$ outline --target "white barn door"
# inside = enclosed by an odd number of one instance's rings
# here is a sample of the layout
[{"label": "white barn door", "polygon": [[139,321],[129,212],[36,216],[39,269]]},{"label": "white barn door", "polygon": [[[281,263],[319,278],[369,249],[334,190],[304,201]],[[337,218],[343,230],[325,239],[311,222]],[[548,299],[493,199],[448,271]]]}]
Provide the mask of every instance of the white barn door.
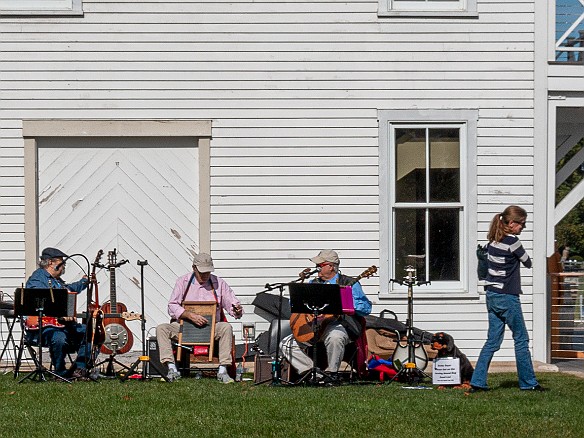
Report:
[{"label": "white barn door", "polygon": [[[56,247],[69,254],[82,253],[93,263],[99,248],[104,250],[103,264],[107,264],[108,251],[117,250],[117,260],[130,260],[116,271],[117,300],[125,304],[129,311],[141,312],[139,260],[148,260],[148,265],[144,267],[144,283],[147,330],[162,322],[168,322],[167,302],[177,277],[190,270],[192,257],[199,249],[199,158],[195,140],[185,138],[78,138],[38,139],[38,223],[39,248]],[[72,261],[68,261],[64,281],[73,281],[79,278],[88,267],[83,257],[75,257],[81,268]],[[110,295],[110,278],[106,269],[97,272],[100,303],[106,301]],[[134,349],[141,349],[140,322],[127,322],[135,337]],[[78,295],[77,311],[85,309],[86,293]]]}]

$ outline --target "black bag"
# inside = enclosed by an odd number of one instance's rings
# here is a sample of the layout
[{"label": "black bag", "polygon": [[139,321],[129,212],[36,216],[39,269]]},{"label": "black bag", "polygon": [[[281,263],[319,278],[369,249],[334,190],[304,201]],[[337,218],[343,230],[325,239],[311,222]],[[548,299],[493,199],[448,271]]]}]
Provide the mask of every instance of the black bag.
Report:
[{"label": "black bag", "polygon": [[477,246],[476,253],[478,262],[477,267],[477,274],[479,280],[486,280],[488,273],[488,244],[483,246],[479,244]]}]

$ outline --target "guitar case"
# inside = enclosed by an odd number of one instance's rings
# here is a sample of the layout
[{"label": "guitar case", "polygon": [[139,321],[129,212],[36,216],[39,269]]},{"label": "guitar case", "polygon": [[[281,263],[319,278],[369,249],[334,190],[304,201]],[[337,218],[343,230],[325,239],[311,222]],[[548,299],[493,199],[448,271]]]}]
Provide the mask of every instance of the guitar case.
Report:
[{"label": "guitar case", "polygon": [[[373,329],[377,330],[379,329],[396,332],[395,331],[399,332],[400,336],[405,336],[407,328],[405,324],[399,321],[393,312],[384,309],[381,313],[382,316],[389,312],[395,317],[391,318],[379,317],[369,315],[365,317],[367,329]],[[425,344],[431,344],[432,335],[433,334],[414,327],[413,330],[415,339]]]}]

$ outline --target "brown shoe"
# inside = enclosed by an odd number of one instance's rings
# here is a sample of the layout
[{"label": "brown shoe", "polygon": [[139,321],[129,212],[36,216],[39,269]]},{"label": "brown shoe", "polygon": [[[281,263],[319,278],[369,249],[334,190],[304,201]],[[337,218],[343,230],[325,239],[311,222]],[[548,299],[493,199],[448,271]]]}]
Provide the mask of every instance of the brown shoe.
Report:
[{"label": "brown shoe", "polygon": [[72,380],[79,381],[87,381],[92,380],[88,377],[88,373],[86,369],[79,369],[79,368],[74,370],[70,379]]}]

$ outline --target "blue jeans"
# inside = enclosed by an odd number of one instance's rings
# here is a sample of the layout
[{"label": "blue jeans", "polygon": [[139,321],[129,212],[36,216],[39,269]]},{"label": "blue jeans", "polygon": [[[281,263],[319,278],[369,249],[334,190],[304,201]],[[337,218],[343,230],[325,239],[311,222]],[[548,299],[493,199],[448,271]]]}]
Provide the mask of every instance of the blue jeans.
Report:
[{"label": "blue jeans", "polygon": [[533,368],[529,347],[529,338],[522,312],[519,296],[487,291],[486,300],[489,321],[488,336],[479,356],[470,385],[481,388],[487,388],[487,375],[489,366],[495,352],[499,350],[504,338],[505,324],[509,327],[512,333],[514,341],[516,364],[520,389],[528,389],[538,385]]},{"label": "blue jeans", "polygon": [[[49,350],[55,373],[63,376],[67,375],[66,363],[65,360],[67,354],[72,353],[78,350],[78,355],[75,361],[76,368],[81,369],[86,368],[86,359],[89,350],[86,343],[83,342],[85,338],[86,326],[82,324],[67,324],[65,328],[48,327],[43,329],[42,338],[42,345],[49,348]],[[38,331],[36,332],[29,332],[27,335],[31,343],[38,344]]]}]

